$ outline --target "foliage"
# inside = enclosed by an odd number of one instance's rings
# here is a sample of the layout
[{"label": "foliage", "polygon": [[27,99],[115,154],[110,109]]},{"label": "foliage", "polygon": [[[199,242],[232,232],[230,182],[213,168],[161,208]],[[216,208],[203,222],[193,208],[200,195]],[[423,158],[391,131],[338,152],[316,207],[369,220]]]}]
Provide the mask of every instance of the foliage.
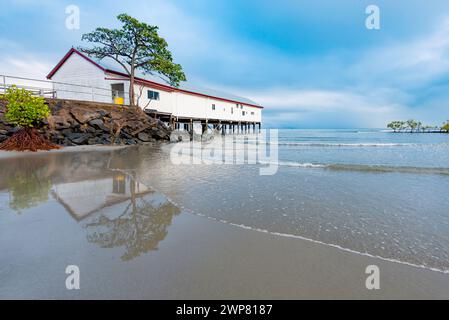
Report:
[{"label": "foliage", "polygon": [[420,122],[416,122],[418,121],[411,119],[406,121],[407,126],[410,130],[410,132],[413,132],[416,128],[420,126]]},{"label": "foliage", "polygon": [[444,124],[443,125],[441,128],[441,130],[449,132],[449,121]]},{"label": "foliage", "polygon": [[3,97],[8,103],[5,116],[6,121],[18,127],[34,127],[39,121],[48,117],[50,113],[48,106],[45,104],[45,100],[41,97],[32,96],[31,92],[24,89],[20,89],[13,85],[12,87],[7,89]]},{"label": "foliage", "polygon": [[387,126],[387,128],[389,128],[393,130],[395,132],[399,131],[403,129],[405,124],[403,121],[391,121]]},{"label": "foliage", "polygon": [[10,204],[10,208],[20,213],[24,209],[30,208],[38,205],[41,203],[48,201],[48,195],[50,191],[51,187],[51,183],[49,179],[39,179],[34,175],[24,172],[16,172],[13,179],[10,181],[9,185],[11,197]]},{"label": "foliage", "polygon": [[444,131],[449,132],[449,119],[440,129],[438,126],[424,125],[419,121],[418,121],[412,119],[405,121],[391,121],[391,122],[387,124],[387,128],[391,129],[395,132],[404,132],[402,131],[411,132],[429,132]]},{"label": "foliage", "polygon": [[83,35],[82,40],[97,44],[91,48],[78,48],[83,52],[90,56],[98,59],[111,58],[121,65],[126,72],[130,77],[131,82],[129,95],[131,104],[134,104],[134,79],[136,70],[141,70],[146,74],[154,74],[159,76],[171,85],[178,87],[181,81],[187,81],[181,66],[173,62],[172,54],[168,49],[168,45],[166,41],[158,35],[158,27],[146,24],[126,14],[121,14],[116,17],[123,24],[120,29],[97,28],[95,31]]}]

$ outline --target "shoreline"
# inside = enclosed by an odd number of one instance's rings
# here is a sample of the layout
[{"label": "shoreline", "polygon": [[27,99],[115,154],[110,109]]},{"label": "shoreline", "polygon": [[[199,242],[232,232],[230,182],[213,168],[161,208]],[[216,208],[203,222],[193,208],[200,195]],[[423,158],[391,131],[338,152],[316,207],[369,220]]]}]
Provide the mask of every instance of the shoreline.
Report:
[{"label": "shoreline", "polygon": [[[400,262],[387,260],[380,257],[371,256],[300,237],[290,237],[279,234],[247,228],[187,212],[184,219],[203,219],[197,224],[207,226],[206,234],[214,234],[215,237],[202,236],[200,230],[197,238],[210,239],[212,248],[208,249],[220,257],[219,261],[226,262],[230,265],[221,268],[225,270],[232,270],[238,274],[243,273],[249,277],[236,281],[226,280],[230,283],[222,289],[230,292],[225,298],[235,297],[239,298],[308,299],[447,299],[449,295],[449,275],[445,273]],[[381,290],[368,290],[365,286],[366,275],[365,270],[368,265],[376,265],[380,268]],[[233,290],[233,286],[244,287],[240,282],[257,289],[251,292],[247,289],[242,293]],[[270,293],[260,291],[262,282],[270,282]],[[200,296],[197,298],[224,298],[209,291],[207,296]],[[220,239],[224,242],[226,249],[219,249]],[[210,271],[216,277],[221,278],[217,273]],[[284,284],[279,286],[275,282]],[[283,275],[278,271],[282,270]]]},{"label": "shoreline", "polygon": [[157,192],[162,194],[168,201],[177,207],[182,208],[182,210],[191,215],[200,217],[214,222],[223,224],[242,229],[278,237],[294,239],[309,242],[315,244],[329,247],[340,251],[362,256],[383,261],[384,262],[393,263],[414,268],[421,270],[435,272],[440,274],[447,275],[449,281],[449,270],[440,269],[423,265],[414,264],[409,262],[391,258],[388,258],[364,252],[357,251],[349,248],[343,247],[337,244],[329,243],[299,235],[270,231],[265,229],[261,229],[235,223],[198,213],[184,207],[162,192],[150,184],[150,185],[140,180],[141,183],[145,184]]},{"label": "shoreline", "polygon": [[47,154],[81,152],[99,152],[112,151],[124,149],[130,147],[134,147],[131,145],[82,145],[78,146],[63,146],[59,149],[49,150],[38,150],[37,152],[27,151],[6,151],[0,150],[0,159],[14,158],[17,157],[32,156],[43,155]]}]

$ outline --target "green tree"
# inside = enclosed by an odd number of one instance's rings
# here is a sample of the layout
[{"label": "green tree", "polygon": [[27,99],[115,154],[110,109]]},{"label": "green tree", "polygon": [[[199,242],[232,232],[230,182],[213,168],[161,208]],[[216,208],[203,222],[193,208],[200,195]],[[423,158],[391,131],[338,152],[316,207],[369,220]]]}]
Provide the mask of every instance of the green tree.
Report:
[{"label": "green tree", "polygon": [[393,121],[389,123],[388,122],[387,128],[389,128],[393,130],[395,132],[397,132],[403,129],[404,125],[404,122],[402,121]]},{"label": "green tree", "polygon": [[40,121],[48,117],[50,113],[49,109],[45,102],[44,98],[32,96],[31,92],[24,89],[19,89],[15,86],[7,89],[3,97],[8,103],[5,116],[6,121],[16,126],[24,128],[32,128]]},{"label": "green tree", "polygon": [[168,50],[168,45],[166,41],[158,35],[158,27],[146,24],[126,14],[121,14],[116,17],[123,24],[120,29],[97,28],[95,31],[83,35],[82,39],[97,45],[91,48],[78,48],[83,52],[92,57],[99,59],[109,58],[114,60],[124,69],[130,80],[129,97],[131,106],[135,105],[135,96],[134,87],[136,70],[141,70],[146,74],[155,74],[159,76],[171,85],[178,87],[181,81],[187,81],[181,65],[173,63],[172,53]]},{"label": "green tree", "polygon": [[410,130],[410,132],[412,132],[421,125],[420,124],[420,123],[415,120],[411,119],[406,121],[407,126]]},{"label": "green tree", "polygon": [[447,121],[441,128],[442,132],[443,131],[449,132],[449,121]]}]

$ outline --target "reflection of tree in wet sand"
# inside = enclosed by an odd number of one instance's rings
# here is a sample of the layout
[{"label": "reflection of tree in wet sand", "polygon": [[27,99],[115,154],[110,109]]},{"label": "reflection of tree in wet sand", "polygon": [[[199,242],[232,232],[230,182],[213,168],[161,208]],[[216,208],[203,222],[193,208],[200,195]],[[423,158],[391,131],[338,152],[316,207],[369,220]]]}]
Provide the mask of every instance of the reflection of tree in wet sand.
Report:
[{"label": "reflection of tree in wet sand", "polygon": [[9,207],[18,213],[22,213],[22,210],[27,209],[48,201],[49,196],[49,192],[51,188],[51,182],[48,173],[48,164],[45,160],[38,158],[33,161],[25,161],[21,158],[17,159],[7,159],[1,162],[0,167],[0,190],[7,188],[10,194]]},{"label": "reflection of tree in wet sand", "polygon": [[[124,211],[120,216],[111,218],[103,214],[92,222],[84,224],[89,233],[87,237],[89,242],[97,244],[104,248],[125,247],[126,251],[120,259],[127,261],[134,259],[144,253],[157,249],[158,244],[167,236],[167,228],[171,225],[173,217],[179,214],[180,210],[161,195],[154,193],[140,197],[132,196]],[[133,196],[136,193],[132,192]]]},{"label": "reflection of tree in wet sand", "polygon": [[56,185],[68,183],[99,179],[113,176],[116,174],[106,169],[109,164],[113,164],[114,168],[135,167],[140,162],[140,158],[136,156],[138,151],[137,149],[129,149],[125,150],[118,150],[113,152],[79,153],[72,152],[64,153],[48,153],[25,156],[0,159],[0,191],[6,190],[9,194],[9,207],[13,210],[19,213],[26,209],[37,206],[48,201],[50,190]]}]

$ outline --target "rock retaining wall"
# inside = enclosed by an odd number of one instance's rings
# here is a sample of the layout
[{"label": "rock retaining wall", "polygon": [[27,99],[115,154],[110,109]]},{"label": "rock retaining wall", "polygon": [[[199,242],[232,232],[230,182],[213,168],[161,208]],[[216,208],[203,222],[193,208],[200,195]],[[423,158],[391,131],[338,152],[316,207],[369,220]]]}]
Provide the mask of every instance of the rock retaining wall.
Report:
[{"label": "rock retaining wall", "polygon": [[[143,111],[133,108],[111,104],[87,102],[81,101],[53,99],[46,99],[47,103],[51,111],[51,116],[37,127],[41,133],[53,142],[63,146],[106,144],[122,144],[131,145],[160,140],[169,141],[170,139],[171,130],[163,123],[146,115]],[[4,115],[7,105],[7,101],[0,101],[0,142],[5,140],[18,130],[4,120]]]}]

